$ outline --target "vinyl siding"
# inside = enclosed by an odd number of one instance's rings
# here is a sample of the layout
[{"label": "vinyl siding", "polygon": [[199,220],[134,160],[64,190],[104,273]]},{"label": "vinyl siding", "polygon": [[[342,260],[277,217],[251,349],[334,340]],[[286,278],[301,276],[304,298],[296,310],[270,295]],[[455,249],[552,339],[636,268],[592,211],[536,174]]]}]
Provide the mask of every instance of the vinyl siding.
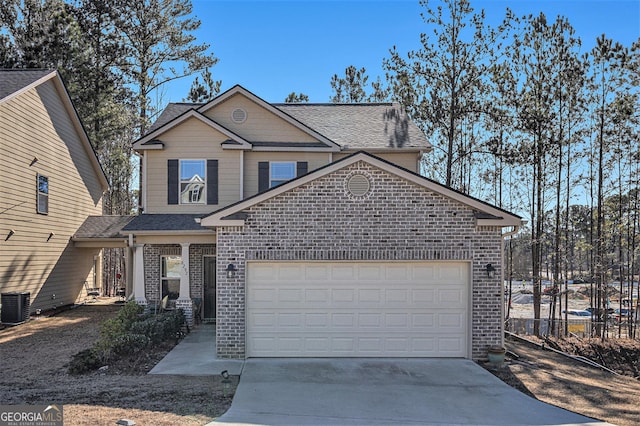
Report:
[{"label": "vinyl siding", "polygon": [[245,198],[252,196],[258,193],[258,163],[263,161],[267,162],[274,161],[288,161],[297,162],[304,161],[308,162],[308,173],[329,163],[329,153],[297,152],[245,152],[244,157],[244,168],[245,174],[244,187],[244,194]]},{"label": "vinyl siding", "polygon": [[[93,257],[99,254],[99,250],[75,248],[69,240],[88,215],[102,214],[102,186],[90,159],[93,153],[87,150],[52,80],[50,80],[0,105],[0,227],[0,292],[30,291],[33,309],[47,309],[75,302],[85,280],[92,278]],[[36,177],[38,173],[49,179],[49,214],[36,214]],[[10,229],[15,231],[14,235],[7,239]],[[38,160],[31,165],[35,156]]]},{"label": "vinyl siding", "polygon": [[[145,152],[146,160],[146,204],[144,208],[144,213],[207,213],[230,204],[239,200],[240,194],[240,151],[234,150],[223,150],[220,144],[228,139],[226,136],[195,118],[191,118],[175,128],[163,133],[159,138],[164,144],[164,150],[149,150]],[[218,159],[218,205],[169,205],[167,201],[167,163],[168,159]]]},{"label": "vinyl siding", "polygon": [[[243,96],[239,94],[228,99],[205,113],[206,115],[235,133],[249,141],[262,142],[318,142],[316,139]],[[237,108],[243,108],[247,113],[246,121],[240,124],[236,123],[231,120],[231,114]]]}]

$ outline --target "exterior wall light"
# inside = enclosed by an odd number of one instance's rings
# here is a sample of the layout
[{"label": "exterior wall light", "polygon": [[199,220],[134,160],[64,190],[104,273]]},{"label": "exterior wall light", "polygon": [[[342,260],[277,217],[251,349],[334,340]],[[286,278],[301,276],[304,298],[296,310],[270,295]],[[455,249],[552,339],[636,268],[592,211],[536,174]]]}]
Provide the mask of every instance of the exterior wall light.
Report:
[{"label": "exterior wall light", "polygon": [[236,266],[234,264],[230,263],[227,267],[226,270],[227,274],[227,278],[231,278],[235,277],[237,270]]},{"label": "exterior wall light", "polygon": [[489,278],[494,278],[495,276],[495,272],[496,270],[491,263],[488,263],[485,268],[486,268],[487,276]]}]

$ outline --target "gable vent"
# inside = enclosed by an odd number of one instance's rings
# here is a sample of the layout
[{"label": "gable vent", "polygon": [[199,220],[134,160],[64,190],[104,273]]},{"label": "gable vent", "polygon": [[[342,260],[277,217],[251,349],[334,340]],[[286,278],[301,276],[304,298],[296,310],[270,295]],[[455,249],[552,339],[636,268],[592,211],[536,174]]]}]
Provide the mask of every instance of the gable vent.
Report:
[{"label": "gable vent", "polygon": [[354,174],[349,178],[347,183],[347,187],[349,191],[352,195],[357,197],[361,197],[367,194],[370,188],[370,184],[369,180],[365,175],[359,174]]},{"label": "gable vent", "polygon": [[247,117],[247,113],[244,109],[240,108],[237,108],[232,111],[232,116],[231,114],[232,121],[239,124],[245,122],[245,121]]}]

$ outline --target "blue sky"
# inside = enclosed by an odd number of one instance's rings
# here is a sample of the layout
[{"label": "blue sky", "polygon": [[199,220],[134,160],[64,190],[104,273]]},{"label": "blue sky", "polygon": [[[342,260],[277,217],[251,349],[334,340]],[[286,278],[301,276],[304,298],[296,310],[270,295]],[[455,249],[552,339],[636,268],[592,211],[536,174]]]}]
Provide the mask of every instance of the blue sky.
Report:
[{"label": "blue sky", "polygon": [[[393,1],[373,0],[331,0],[313,1],[299,0],[277,1],[272,0],[248,1],[192,0],[195,15],[202,21],[202,27],[195,34],[199,42],[208,42],[219,61],[212,69],[214,78],[222,81],[223,91],[238,83],[269,102],[282,102],[291,91],[308,95],[311,102],[329,102],[332,94],[330,80],[335,73],[342,77],[347,66],[365,67],[371,82],[379,75],[384,81],[383,59],[394,44],[402,54],[420,47],[419,34],[428,30],[419,14],[424,10],[417,0],[397,0]],[[543,12],[551,21],[558,15],[566,16],[583,42],[582,51],[588,51],[594,46],[596,37],[603,33],[627,46],[640,37],[640,0],[471,0],[472,7],[477,11],[484,8],[488,24],[497,25],[504,18],[506,7],[510,7],[518,16]],[[187,95],[192,79],[186,78],[165,87],[162,102],[181,102]]]}]

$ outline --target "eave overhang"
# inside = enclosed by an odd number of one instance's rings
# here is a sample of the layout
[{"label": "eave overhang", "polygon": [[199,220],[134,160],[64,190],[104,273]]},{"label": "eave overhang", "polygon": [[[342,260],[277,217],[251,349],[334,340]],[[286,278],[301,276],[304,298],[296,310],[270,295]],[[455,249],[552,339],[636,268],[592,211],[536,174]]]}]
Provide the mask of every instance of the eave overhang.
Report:
[{"label": "eave overhang", "polygon": [[235,216],[251,207],[326,175],[360,161],[366,162],[372,165],[446,197],[466,205],[476,211],[476,225],[481,226],[509,227],[522,225],[522,219],[518,216],[487,203],[454,190],[366,152],[358,152],[300,177],[219,210],[201,219],[200,224],[205,227],[217,227],[244,226],[246,218]]},{"label": "eave overhang", "polygon": [[221,133],[240,147],[235,149],[251,149],[251,143],[230,130],[194,109],[190,109],[157,129],[134,142],[133,149],[139,151],[155,149],[160,150],[164,149],[164,143],[158,139],[162,134],[174,128],[189,119],[194,118]]}]

